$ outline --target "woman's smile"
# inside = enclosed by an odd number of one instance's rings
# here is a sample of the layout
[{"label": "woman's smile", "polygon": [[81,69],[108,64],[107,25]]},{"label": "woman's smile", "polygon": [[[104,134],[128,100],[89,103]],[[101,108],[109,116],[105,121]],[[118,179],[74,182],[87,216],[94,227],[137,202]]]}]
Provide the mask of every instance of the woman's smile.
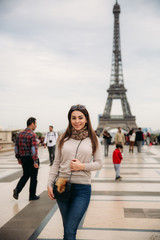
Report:
[{"label": "woman's smile", "polygon": [[81,112],[79,111],[73,111],[71,115],[71,121],[72,127],[73,127],[77,130],[81,130],[85,125],[87,122],[85,115]]}]

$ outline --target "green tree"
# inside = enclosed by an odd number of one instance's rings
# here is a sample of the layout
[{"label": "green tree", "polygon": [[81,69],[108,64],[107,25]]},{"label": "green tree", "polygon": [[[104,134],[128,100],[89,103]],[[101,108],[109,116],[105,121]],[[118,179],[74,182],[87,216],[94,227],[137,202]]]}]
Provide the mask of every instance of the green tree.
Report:
[{"label": "green tree", "polygon": [[40,132],[36,132],[36,134],[38,137],[42,137],[42,133]]}]

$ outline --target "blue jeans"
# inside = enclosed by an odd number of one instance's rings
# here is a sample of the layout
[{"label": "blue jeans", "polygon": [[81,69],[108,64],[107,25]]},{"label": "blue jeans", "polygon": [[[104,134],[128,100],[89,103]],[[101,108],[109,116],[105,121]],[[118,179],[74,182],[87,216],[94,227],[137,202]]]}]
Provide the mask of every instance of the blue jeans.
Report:
[{"label": "blue jeans", "polygon": [[88,207],[90,201],[91,191],[91,185],[79,184],[72,184],[71,189],[71,196],[69,200],[68,201],[58,200],[57,198],[57,203],[59,207],[62,216],[64,231],[64,236],[63,240],[76,240],[76,233],[80,222]]},{"label": "blue jeans", "polygon": [[120,164],[114,164],[114,168],[116,173],[116,178],[120,177]]}]

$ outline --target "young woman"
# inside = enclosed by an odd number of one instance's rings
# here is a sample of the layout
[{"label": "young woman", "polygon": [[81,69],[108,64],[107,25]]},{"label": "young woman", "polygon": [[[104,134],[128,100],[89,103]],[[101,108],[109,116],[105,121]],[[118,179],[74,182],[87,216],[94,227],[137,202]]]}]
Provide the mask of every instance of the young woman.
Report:
[{"label": "young woman", "polygon": [[[88,207],[90,201],[91,191],[91,171],[100,170],[102,166],[102,162],[101,147],[99,140],[94,131],[92,127],[88,111],[83,105],[73,105],[70,109],[68,113],[68,119],[69,123],[67,128],[64,134],[60,138],[57,143],[56,150],[55,159],[50,171],[48,185],[48,193],[49,197],[53,200],[54,199],[53,188],[53,183],[59,171],[59,176],[64,178],[69,179],[71,171],[72,171],[71,181],[72,185],[71,190],[71,196],[69,200],[65,201],[57,199],[57,203],[59,207],[62,216],[64,231],[64,236],[63,240],[75,240],[78,226],[82,218]],[[74,158],[77,150],[77,155],[76,159]]]}]

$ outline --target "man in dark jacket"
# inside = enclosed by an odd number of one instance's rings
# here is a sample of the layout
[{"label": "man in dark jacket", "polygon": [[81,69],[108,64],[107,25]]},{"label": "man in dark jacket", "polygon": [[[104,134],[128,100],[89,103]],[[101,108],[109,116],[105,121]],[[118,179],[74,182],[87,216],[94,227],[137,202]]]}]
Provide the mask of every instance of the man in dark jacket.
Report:
[{"label": "man in dark jacket", "polygon": [[112,138],[109,132],[105,130],[103,134],[104,142],[104,156],[108,156],[109,146],[111,143],[111,138]]},{"label": "man in dark jacket", "polygon": [[143,140],[144,140],[143,133],[141,128],[138,128],[138,132],[137,130],[136,135],[137,150],[140,154],[141,153],[141,149]]}]

